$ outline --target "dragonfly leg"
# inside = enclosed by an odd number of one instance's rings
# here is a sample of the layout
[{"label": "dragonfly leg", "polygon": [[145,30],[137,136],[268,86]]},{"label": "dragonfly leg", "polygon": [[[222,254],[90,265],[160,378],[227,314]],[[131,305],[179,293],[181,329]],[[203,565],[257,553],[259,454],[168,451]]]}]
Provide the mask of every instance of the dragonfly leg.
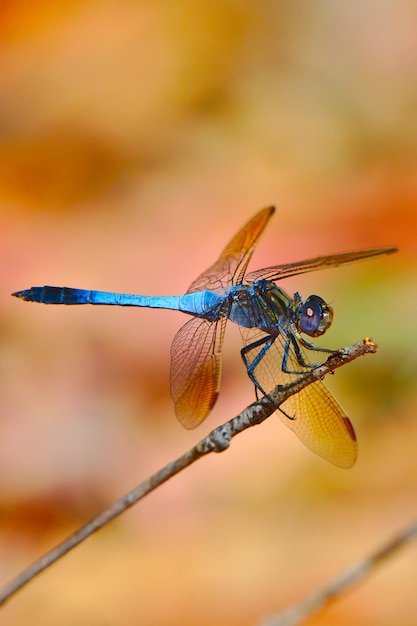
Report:
[{"label": "dragonfly leg", "polygon": [[306,348],[313,351],[321,352],[329,354],[334,354],[338,351],[315,346],[309,342],[306,341],[303,337],[299,337],[299,340],[302,345]]},{"label": "dragonfly leg", "polygon": [[[273,399],[261,386],[255,376],[255,370],[257,366],[264,357],[277,337],[270,335],[266,335],[266,336],[241,349],[241,355],[248,373],[250,379],[254,385],[256,397],[258,401],[260,393],[273,404],[275,404]],[[252,362],[249,362],[246,353],[255,348],[260,346],[263,346]],[[296,416],[292,416],[287,413],[278,405],[277,409],[290,420],[294,420]],[[288,339],[286,343],[285,350],[287,354],[283,358],[288,359],[288,351],[290,343],[290,339]]]},{"label": "dragonfly leg", "polygon": [[314,364],[306,363],[306,362],[302,354],[296,338],[293,334],[289,334],[284,347],[284,352],[282,366],[282,371],[287,374],[296,375],[300,375],[304,373],[304,369],[296,370],[289,370],[287,366],[288,362],[289,355],[289,351],[292,344],[297,361],[301,368],[307,368],[312,369],[317,366]]},{"label": "dragonfly leg", "polygon": [[[241,349],[241,356],[247,370],[248,375],[255,388],[256,399],[259,399],[258,392],[259,392],[273,403],[272,399],[259,383],[255,375],[255,370],[275,340],[275,337],[271,335],[265,335],[264,337],[246,346]],[[263,346],[252,362],[250,362],[246,354],[259,346]]]},{"label": "dragonfly leg", "polygon": [[292,344],[297,361],[301,368],[313,369],[319,366],[321,364],[314,364],[306,362],[300,349],[298,341],[306,348],[318,352],[333,354],[338,351],[316,347],[306,341],[301,337],[296,338],[293,334],[290,334],[285,344],[282,368],[283,372],[288,374],[297,375],[304,374],[303,370],[296,371],[287,369],[287,365],[290,345]]}]

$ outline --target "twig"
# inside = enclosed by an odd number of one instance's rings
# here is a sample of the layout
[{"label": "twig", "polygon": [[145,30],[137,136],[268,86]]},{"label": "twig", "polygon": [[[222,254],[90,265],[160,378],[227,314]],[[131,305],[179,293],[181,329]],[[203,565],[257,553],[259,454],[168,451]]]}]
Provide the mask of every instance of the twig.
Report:
[{"label": "twig", "polygon": [[364,354],[377,352],[377,345],[367,338],[356,344],[333,353],[324,364],[316,368],[288,386],[279,386],[270,394],[274,403],[267,398],[263,398],[247,407],[242,413],[212,431],[196,445],[180,457],[167,465],[110,506],[18,575],[0,590],[0,607],[15,594],[33,579],[98,530],[117,517],[160,485],[202,457],[212,452],[222,452],[228,448],[233,437],[250,427],[259,424],[269,417],[284,401],[318,379]]},{"label": "twig", "polygon": [[261,626],[296,626],[330,604],[336,598],[361,581],[368,575],[385,559],[392,556],[409,542],[417,537],[417,520],[412,523],[384,544],[371,555],[350,567],[340,575],[336,577],[322,588],[316,591],[299,603],[292,606],[283,613],[273,616],[262,622]]}]

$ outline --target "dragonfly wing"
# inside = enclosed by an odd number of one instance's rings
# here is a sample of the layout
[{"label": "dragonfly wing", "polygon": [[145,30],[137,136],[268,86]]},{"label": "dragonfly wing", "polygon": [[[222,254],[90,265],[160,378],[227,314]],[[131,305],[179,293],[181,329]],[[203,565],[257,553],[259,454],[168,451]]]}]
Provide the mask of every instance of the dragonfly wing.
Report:
[{"label": "dragonfly wing", "polygon": [[[282,421],[299,437],[301,441],[315,453],[338,466],[348,468],[355,463],[357,456],[357,443],[353,427],[347,415],[323,383],[318,380],[291,397],[281,405],[282,411],[278,410],[278,414]],[[288,374],[282,371],[285,337],[279,335],[256,367],[254,372],[256,379],[260,385],[267,393],[272,391],[277,384],[286,385],[296,380],[309,369],[301,366],[291,344],[288,352],[287,369],[299,374]],[[262,331],[240,328],[245,345],[249,345],[266,335]],[[251,363],[262,348],[262,344],[245,354]],[[299,346],[305,363],[312,362],[306,351]],[[319,356],[318,360],[320,363],[320,353],[311,353]]]},{"label": "dragonfly wing", "polygon": [[358,448],[356,437],[352,424],[345,412],[322,382],[318,380],[287,400],[282,406],[283,410],[290,416],[295,415],[295,419],[290,419],[285,415],[279,412],[281,418],[289,428],[293,430],[303,443],[318,455],[340,467],[349,468],[354,464],[357,458]]},{"label": "dragonfly wing", "polygon": [[274,207],[269,207],[260,211],[248,222],[241,229],[233,238],[225,248],[217,261],[197,278],[191,285],[187,293],[206,290],[212,291],[218,293],[223,293],[230,285],[241,283],[247,266],[259,239],[275,210]]},{"label": "dragonfly wing", "polygon": [[342,266],[359,261],[383,255],[392,254],[398,250],[394,247],[388,247],[384,248],[370,249],[318,257],[298,262],[274,266],[255,271],[248,274],[246,278],[249,282],[253,282],[257,280],[264,279],[274,281],[308,272]]},{"label": "dragonfly wing", "polygon": [[194,318],[181,327],[175,336],[171,348],[171,394],[174,401],[177,418],[185,428],[190,429],[197,427],[207,416],[216,402],[220,387],[221,367],[221,351],[227,318],[222,316],[216,323],[200,318]]}]

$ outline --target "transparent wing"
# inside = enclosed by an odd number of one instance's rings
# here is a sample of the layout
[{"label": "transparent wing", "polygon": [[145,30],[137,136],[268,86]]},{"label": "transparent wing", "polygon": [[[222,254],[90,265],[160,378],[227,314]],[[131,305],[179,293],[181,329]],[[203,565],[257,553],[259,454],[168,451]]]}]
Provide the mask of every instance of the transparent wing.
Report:
[{"label": "transparent wing", "polygon": [[[277,412],[282,421],[299,437],[301,441],[315,453],[338,466],[347,468],[353,465],[357,457],[357,443],[352,424],[344,411],[321,381],[317,381],[293,396],[280,406],[285,414],[278,410]],[[287,364],[287,370],[301,372],[297,375],[287,374],[282,371],[285,337],[279,335],[268,351],[255,369],[255,378],[267,393],[273,390],[277,384],[286,385],[296,380],[305,371],[310,369],[301,366],[295,354],[294,348],[290,346]],[[249,345],[267,335],[259,330],[240,328],[244,344]],[[308,355],[313,355],[314,363],[318,364],[324,361],[323,353],[311,351],[307,351],[299,346],[305,363],[312,363]],[[249,351],[246,355],[251,363],[255,359],[263,345]]]},{"label": "transparent wing", "polygon": [[227,318],[223,315],[218,322],[212,322],[199,318],[193,318],[179,329],[174,338],[171,348],[171,394],[174,401],[177,418],[185,428],[190,429],[197,427],[207,416],[216,402],[220,387],[221,365],[221,351]]},{"label": "transparent wing", "polygon": [[206,290],[212,291],[218,293],[224,293],[230,285],[241,283],[247,266],[259,239],[275,210],[274,207],[268,207],[259,212],[236,234],[223,251],[218,260],[195,280],[188,289],[187,293]]},{"label": "transparent wing", "polygon": [[[215,404],[219,392],[221,369],[221,352],[228,312],[224,310],[219,313],[218,322],[210,322],[204,319],[194,318],[182,327],[176,335],[171,347],[171,394],[173,398],[178,419],[187,428],[194,428],[204,420]],[[219,293],[224,293],[230,285],[241,282],[248,263],[260,237],[274,211],[274,207],[268,207],[255,215],[235,236],[226,247],[217,261],[192,283],[187,293],[208,290]]]},{"label": "transparent wing", "polygon": [[247,281],[251,282],[262,279],[274,281],[285,278],[308,272],[340,266],[375,257],[383,255],[391,254],[399,250],[394,247],[385,247],[387,248],[370,249],[318,257],[298,262],[274,266],[251,272],[245,276]]}]

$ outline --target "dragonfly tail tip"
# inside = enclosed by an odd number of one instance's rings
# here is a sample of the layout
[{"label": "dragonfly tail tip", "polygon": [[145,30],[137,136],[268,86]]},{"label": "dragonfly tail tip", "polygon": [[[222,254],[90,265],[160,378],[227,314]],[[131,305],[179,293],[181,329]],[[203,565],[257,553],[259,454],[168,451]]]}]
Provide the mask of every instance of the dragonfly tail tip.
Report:
[{"label": "dragonfly tail tip", "polygon": [[20,290],[22,291],[17,291],[12,293],[11,295],[18,298],[25,300],[29,300],[30,298],[30,290]]}]

